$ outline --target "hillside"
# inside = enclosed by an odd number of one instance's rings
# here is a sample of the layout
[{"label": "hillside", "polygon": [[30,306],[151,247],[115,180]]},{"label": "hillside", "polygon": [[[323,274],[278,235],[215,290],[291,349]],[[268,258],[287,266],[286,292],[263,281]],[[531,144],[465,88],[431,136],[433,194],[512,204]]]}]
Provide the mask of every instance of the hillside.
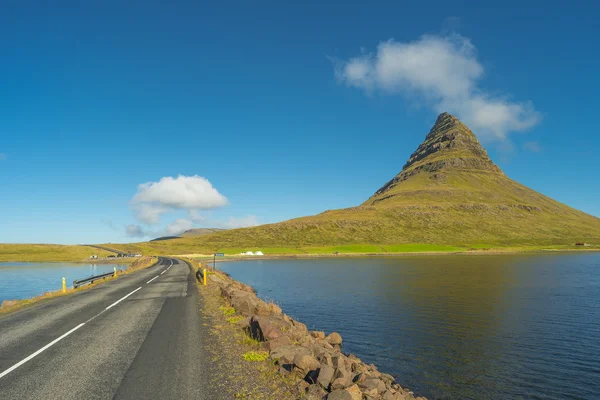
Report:
[{"label": "hillside", "polygon": [[286,248],[300,252],[324,246],[368,245],[363,248],[393,251],[409,244],[457,246],[463,248],[549,246],[571,246],[576,242],[600,243],[600,219],[567,206],[511,180],[490,159],[473,132],[454,116],[443,112],[438,118],[425,140],[409,158],[401,172],[383,186],[361,205],[353,208],[327,211],[317,215],[257,227],[231,230],[196,237],[170,240],[166,246],[151,247],[160,251],[192,252],[252,248]]}]

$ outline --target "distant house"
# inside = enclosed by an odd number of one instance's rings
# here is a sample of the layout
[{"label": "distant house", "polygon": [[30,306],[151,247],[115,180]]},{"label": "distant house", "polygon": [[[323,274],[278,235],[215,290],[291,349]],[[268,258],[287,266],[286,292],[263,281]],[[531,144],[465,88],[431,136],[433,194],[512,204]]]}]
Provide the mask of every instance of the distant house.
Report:
[{"label": "distant house", "polygon": [[115,258],[115,255],[110,255],[106,258]]},{"label": "distant house", "polygon": [[578,242],[574,245],[579,246],[586,246],[587,244],[583,242]]},{"label": "distant house", "polygon": [[99,257],[96,255],[92,255],[88,258],[92,259],[96,259]]},{"label": "distant house", "polygon": [[254,255],[261,256],[265,255],[260,251],[256,251]]},{"label": "distant house", "polygon": [[136,254],[133,256],[138,257],[142,257],[142,255],[140,254]]}]

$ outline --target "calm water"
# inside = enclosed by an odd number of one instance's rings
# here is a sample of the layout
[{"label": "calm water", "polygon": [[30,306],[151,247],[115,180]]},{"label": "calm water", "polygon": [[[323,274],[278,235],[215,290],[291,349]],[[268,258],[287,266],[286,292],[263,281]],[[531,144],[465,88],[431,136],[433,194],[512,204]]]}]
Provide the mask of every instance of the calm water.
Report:
[{"label": "calm water", "polygon": [[28,263],[0,262],[0,303],[4,300],[25,299],[33,297],[44,293],[50,291],[60,290],[62,286],[62,277],[66,278],[68,287],[72,287],[73,280],[82,279],[94,275],[105,273],[112,271],[115,266],[120,270],[126,269],[128,265],[102,264],[55,263]]},{"label": "calm water", "polygon": [[356,354],[364,360],[395,376],[399,383],[433,399],[600,399],[600,253],[590,254],[465,256],[299,260],[259,260],[223,263],[219,267],[237,279],[253,286],[261,297],[275,300],[286,312],[314,329],[339,332],[344,340],[344,351]]}]

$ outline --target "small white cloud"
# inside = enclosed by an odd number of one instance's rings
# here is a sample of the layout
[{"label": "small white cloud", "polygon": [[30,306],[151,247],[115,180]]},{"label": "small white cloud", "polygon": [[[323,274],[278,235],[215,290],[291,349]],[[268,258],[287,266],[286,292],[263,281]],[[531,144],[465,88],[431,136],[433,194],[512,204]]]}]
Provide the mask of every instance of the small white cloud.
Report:
[{"label": "small white cloud", "polygon": [[161,216],[168,212],[181,209],[190,210],[210,209],[220,207],[227,204],[227,198],[219,193],[206,178],[201,177],[197,175],[191,176],[183,176],[181,175],[176,178],[170,177],[163,177],[157,182],[150,182],[139,185],[136,195],[131,199],[130,203],[135,212],[137,218],[141,221],[147,224],[158,224]]},{"label": "small white cloud", "polygon": [[177,236],[190,229],[193,227],[193,222],[186,219],[181,218],[174,221],[168,225],[165,229],[167,235],[172,236]]},{"label": "small white cloud", "polygon": [[477,85],[484,74],[484,68],[477,59],[476,49],[468,38],[455,34],[445,36],[426,35],[413,42],[398,42],[391,40],[379,43],[375,53],[359,55],[346,61],[334,60],[334,73],[339,82],[371,92],[377,91],[390,94],[400,94],[413,98],[419,99],[429,105],[437,112],[447,111],[457,115],[481,136],[497,139],[505,139],[509,132],[526,130],[539,122],[540,116],[530,102],[521,103],[509,101],[505,98],[491,95]]},{"label": "small white cloud", "polygon": [[229,217],[228,220],[224,224],[225,227],[230,229],[237,228],[250,227],[259,225],[258,218],[255,216],[246,216],[241,218]]},{"label": "small white cloud", "polygon": [[132,237],[143,237],[148,236],[146,232],[144,230],[140,225],[131,224],[126,226],[126,232],[127,236]]},{"label": "small white cloud", "polygon": [[537,153],[541,151],[541,147],[539,143],[535,141],[528,141],[530,142],[525,142],[523,145],[523,149],[533,152]]},{"label": "small white cloud", "polygon": [[196,223],[200,223],[205,221],[206,220],[204,216],[203,216],[196,210],[189,210],[188,213],[188,217],[192,222]]}]

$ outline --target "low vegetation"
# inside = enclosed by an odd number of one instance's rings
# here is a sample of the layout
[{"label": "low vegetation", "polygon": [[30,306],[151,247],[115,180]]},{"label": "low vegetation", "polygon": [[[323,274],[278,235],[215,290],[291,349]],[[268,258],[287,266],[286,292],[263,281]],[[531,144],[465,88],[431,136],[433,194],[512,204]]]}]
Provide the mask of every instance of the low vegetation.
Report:
[{"label": "low vegetation", "polygon": [[0,244],[0,262],[40,262],[53,261],[76,262],[87,261],[91,255],[97,255],[101,258],[106,257],[114,253],[103,250],[86,246],[76,245],[31,244]]}]

